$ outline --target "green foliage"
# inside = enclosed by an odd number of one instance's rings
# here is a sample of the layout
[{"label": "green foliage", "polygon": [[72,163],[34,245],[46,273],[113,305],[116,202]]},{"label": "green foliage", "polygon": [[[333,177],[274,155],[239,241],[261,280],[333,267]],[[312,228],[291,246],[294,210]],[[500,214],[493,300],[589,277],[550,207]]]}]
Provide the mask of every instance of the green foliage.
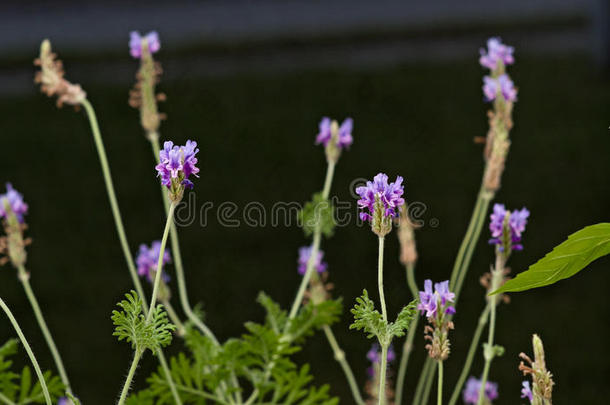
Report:
[{"label": "green foliage", "polygon": [[377,337],[381,345],[389,345],[393,338],[403,336],[408,329],[412,321],[417,315],[417,300],[413,300],[406,306],[402,308],[395,322],[385,322],[381,313],[375,309],[374,303],[369,297],[366,288],[361,297],[357,297],[355,306],[351,311],[354,316],[354,322],[350,325],[350,329],[362,330],[367,334],[367,338]]},{"label": "green foliage", "polygon": [[570,235],[567,240],[556,247],[544,257],[511,280],[507,281],[503,286],[491,293],[492,294],[523,291],[553,284],[557,281],[571,277],[583,269],[593,261],[603,256],[610,254],[610,223],[601,223],[586,227]]},{"label": "green foliage", "polygon": [[320,192],[312,195],[312,201],[306,203],[299,214],[299,222],[303,225],[303,230],[306,236],[312,235],[318,226],[320,230],[326,237],[331,237],[333,234],[333,230],[335,225],[334,214],[334,208],[329,200],[322,197],[322,193]]},{"label": "green foliage", "polygon": [[117,305],[122,308],[122,311],[114,310],[111,318],[115,327],[115,331],[113,335],[118,337],[118,341],[125,340],[131,344],[133,349],[142,351],[148,349],[155,353],[160,348],[169,345],[172,340],[172,332],[176,329],[175,325],[170,323],[164,310],[162,305],[158,305],[153,311],[153,313],[148,321],[144,315],[142,309],[142,301],[134,290],[124,296],[128,299],[120,301]]},{"label": "green foliage", "polygon": [[[8,399],[17,405],[34,404],[45,404],[45,400],[40,383],[36,377],[33,377],[29,367],[25,366],[20,373],[14,372],[11,368],[13,364],[9,357],[17,354],[18,341],[15,339],[10,339],[4,345],[0,347],[0,393]],[[53,376],[51,372],[47,370],[43,375],[52,399],[54,400],[63,395],[65,388],[58,376]],[[34,378],[34,384],[32,378]]]},{"label": "green foliage", "polygon": [[[335,321],[341,311],[341,300],[329,301],[316,305],[311,302],[304,306],[293,321],[289,322],[286,311],[264,293],[260,293],[257,301],[267,310],[264,324],[249,322],[245,324],[246,332],[239,338],[233,338],[219,346],[208,337],[201,334],[190,324],[185,338],[186,350],[171,358],[169,364],[171,376],[184,403],[199,405],[204,404],[226,403],[228,396],[234,394],[237,389],[242,390],[245,397],[253,395],[252,403],[326,405],[337,405],[338,399],[329,396],[328,386],[316,387],[310,385],[313,378],[307,365],[299,367],[289,359],[291,355],[300,349],[299,343],[317,328]],[[128,405],[174,404],[162,367],[147,379],[149,388],[131,396],[128,401]],[[232,385],[232,374],[239,379],[241,387],[237,388]]]}]

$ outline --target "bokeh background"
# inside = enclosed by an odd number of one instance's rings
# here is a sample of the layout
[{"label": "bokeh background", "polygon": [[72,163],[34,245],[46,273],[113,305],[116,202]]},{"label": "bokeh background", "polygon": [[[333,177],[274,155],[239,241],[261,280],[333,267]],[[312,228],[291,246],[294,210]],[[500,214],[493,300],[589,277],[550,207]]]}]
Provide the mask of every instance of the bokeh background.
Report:
[{"label": "bokeh background", "polygon": [[[157,56],[166,70],[159,88],[169,99],[160,107],[168,116],[161,129],[162,139],[199,141],[201,176],[195,187],[195,207],[231,200],[241,207],[254,200],[269,208],[277,201],[305,202],[322,186],[325,168],[323,148],[312,145],[320,116],[355,118],[354,145],[340,160],[331,194],[353,203],[349,185],[356,178],[369,178],[380,171],[406,177],[406,199],[423,203],[425,226],[416,233],[420,259],[416,272],[418,281],[447,279],[473,207],[483,168],[481,149],[472,139],[486,134],[486,110],[481,91],[483,70],[478,64],[478,53],[488,37],[498,35],[516,48],[516,63],[509,71],[520,91],[514,114],[513,142],[497,201],[516,208],[527,206],[532,213],[524,239],[525,250],[510,258],[513,272],[523,271],[577,229],[607,220],[610,204],[610,107],[608,2],[575,0],[434,2],[372,1],[239,1],[112,2],[56,0],[0,4],[0,90],[1,182],[10,181],[24,194],[30,206],[28,221],[33,241],[26,266],[75,388],[85,404],[107,404],[116,398],[128,366],[131,348],[112,337],[111,310],[131,285],[114,227],[93,142],[85,115],[70,108],[59,109],[33,86],[33,61],[41,39],[48,36],[65,63],[68,78],[83,85],[98,114],[131,247],[160,238],[164,219],[150,148],[140,129],[138,113],[126,104],[137,66],[127,53],[128,31],[158,29],[163,45]],[[605,404],[610,395],[608,274],[609,259],[596,261],[578,276],[543,289],[513,295],[511,304],[500,306],[496,341],[506,347],[506,354],[492,363],[491,379],[500,383],[500,404],[518,404],[521,378],[517,368],[519,351],[531,352],[530,335],[538,332],[545,341],[549,366],[556,377],[555,404]],[[211,215],[206,226],[195,224],[179,229],[191,301],[202,303],[208,324],[222,340],[242,333],[245,320],[262,320],[263,312],[253,301],[262,289],[287,308],[300,282],[296,269],[297,248],[308,243],[297,226],[224,227]],[[375,291],[377,243],[369,231],[354,224],[337,229],[335,237],[322,243],[336,295],[349,307],[363,288]],[[454,385],[485,298],[478,280],[494,259],[485,228],[474,257],[452,335],[453,353],[446,366],[447,388]],[[1,268],[0,294],[14,310],[44,368],[54,367],[13,267]],[[318,384],[329,383],[345,405],[352,402],[346,382],[322,334],[310,338],[296,360],[311,363]],[[386,294],[391,315],[410,299],[394,233],[386,239]],[[366,380],[368,340],[360,333],[348,330],[351,319],[346,307],[341,321],[333,327],[362,387]],[[409,400],[425,354],[420,337],[408,373],[407,396]],[[153,356],[145,356],[134,384],[140,388],[154,365]],[[0,340],[15,335],[7,320],[1,318]],[[483,367],[480,354],[472,369],[477,376]],[[168,352],[182,350],[177,339]]]}]

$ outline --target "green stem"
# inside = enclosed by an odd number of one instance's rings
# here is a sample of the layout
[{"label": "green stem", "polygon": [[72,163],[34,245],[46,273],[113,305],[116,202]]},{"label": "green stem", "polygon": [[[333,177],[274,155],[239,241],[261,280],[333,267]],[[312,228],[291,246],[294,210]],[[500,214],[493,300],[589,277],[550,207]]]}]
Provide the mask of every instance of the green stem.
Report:
[{"label": "green stem", "polygon": [[386,384],[385,379],[386,381],[387,365],[387,358],[388,346],[389,345],[385,344],[381,346],[382,351],[381,356],[381,363],[379,372],[380,374],[379,380],[378,399],[378,405],[384,405],[386,402]]},{"label": "green stem", "polygon": [[177,326],[177,335],[180,336],[184,336],[185,332],[185,327],[175,311],[169,300],[164,300],[162,303],[167,312],[171,322]]},{"label": "green stem", "polygon": [[123,405],[125,402],[128,393],[140,359],[143,354],[141,350],[137,349],[136,350],[135,354],[123,386],[117,405]]},{"label": "green stem", "polygon": [[18,269],[18,277],[22,284],[28,299],[31,305],[40,328],[42,332],[53,357],[55,363],[63,384],[66,386],[66,391],[72,393],[70,384],[62,359],[47,325],[37,300],[31,287],[29,280],[29,275],[22,264]]},{"label": "green stem", "polygon": [[331,186],[334,175],[335,165],[336,167],[336,162],[330,161],[328,163],[326,175],[323,189],[322,194],[323,199],[326,200],[329,196]]},{"label": "green stem", "polygon": [[437,405],[442,405],[442,401],[443,381],[443,361],[438,361],[438,374],[437,401]]},{"label": "green stem", "polygon": [[[403,347],[396,384],[396,389],[395,400],[396,404],[401,404],[403,395],[404,385],[408,361],[413,348],[413,343],[416,330],[418,325],[419,317],[415,317],[412,322],[408,331]],[[418,296],[417,283],[416,285],[414,274],[415,267],[413,263],[411,263],[406,266],[406,273],[407,283],[414,299]]]},{"label": "green stem", "polygon": [[18,405],[3,394],[1,393],[0,393],[0,402],[1,402],[6,405]]},{"label": "green stem", "polygon": [[484,328],[487,323],[489,317],[490,309],[489,305],[486,305],[479,318],[477,327],[474,334],[469,348],[464,366],[461,372],[457,383],[450,399],[449,405],[455,405],[457,402],[464,384],[470,372],[475,354],[479,346],[479,342]]},{"label": "green stem", "polygon": [[437,368],[432,359],[431,360],[431,365],[429,369],[428,376],[429,376],[426,382],[423,393],[422,394],[422,404],[428,404],[428,402],[433,384],[433,380],[435,375],[437,371]]},{"label": "green stem", "polygon": [[176,205],[175,203],[170,204],[170,205],[162,238],[160,248],[160,252],[158,260],[157,265],[153,289],[149,311],[147,317],[147,323],[151,319],[155,306],[159,287],[161,279],[163,262],[165,249],[169,233],[170,226],[173,221],[173,216]]},{"label": "green stem", "polygon": [[0,297],[0,306],[4,311],[12,324],[28,355],[32,363],[38,378],[44,395],[45,401],[47,405],[52,405],[51,398],[43,374],[31,348],[27,340],[15,318],[10,310],[3,300]]},{"label": "green stem", "polygon": [[330,326],[326,325],[323,325],[323,330],[331,347],[333,351],[335,360],[340,364],[347,379],[354,399],[357,405],[364,405],[365,403],[361,396],[359,388],[350,366],[345,357],[345,353],[338,344]]},{"label": "green stem", "polygon": [[161,365],[166,378],[166,381],[169,387],[173,397],[176,405],[182,405],[182,402],[170,373],[168,365],[163,352],[160,348],[157,351],[157,356]]},{"label": "green stem", "polygon": [[383,265],[384,243],[384,237],[380,236],[379,235],[378,242],[379,249],[378,247],[378,287],[381,305],[383,319],[386,324],[387,322],[387,314],[385,298],[383,284]]},{"label": "green stem", "polygon": [[[108,162],[99,127],[94,109],[88,100],[84,99],[81,103],[87,114],[90,124],[99,158],[102,169],[105,185],[111,207],[113,217],[123,252],[132,281],[137,292],[142,301],[144,314],[146,315],[148,310],[146,297],[136,270],[133,257],[129,248],[116,196]],[[173,381],[171,381],[171,375],[164,361],[162,366],[168,379],[168,384],[173,385]],[[173,396],[176,404],[181,405],[181,399],[176,395]],[[163,353],[159,348],[158,357],[164,359]]]}]

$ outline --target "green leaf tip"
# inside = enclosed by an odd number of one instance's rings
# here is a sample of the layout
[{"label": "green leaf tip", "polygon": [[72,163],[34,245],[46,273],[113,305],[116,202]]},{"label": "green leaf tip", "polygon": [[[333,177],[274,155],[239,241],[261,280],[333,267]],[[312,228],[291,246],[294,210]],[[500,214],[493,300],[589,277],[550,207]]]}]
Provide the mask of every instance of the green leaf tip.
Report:
[{"label": "green leaf tip", "polygon": [[579,272],[595,260],[610,253],[610,223],[601,223],[588,226],[570,235],[567,240],[557,246],[549,253],[525,271],[518,274],[515,278],[508,281],[500,288],[490,293],[489,295],[510,292],[518,292],[550,285],[567,278],[571,277]]}]

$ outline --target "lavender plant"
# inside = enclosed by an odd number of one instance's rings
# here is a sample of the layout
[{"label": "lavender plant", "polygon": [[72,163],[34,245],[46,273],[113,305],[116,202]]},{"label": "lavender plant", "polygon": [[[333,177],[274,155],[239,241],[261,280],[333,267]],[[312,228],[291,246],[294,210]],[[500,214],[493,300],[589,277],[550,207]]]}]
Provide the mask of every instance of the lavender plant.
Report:
[{"label": "lavender plant", "polygon": [[[36,79],[44,94],[57,98],[57,106],[68,105],[84,109],[90,123],[117,232],[134,289],[126,294],[111,317],[118,340],[130,343],[134,353],[117,403],[134,405],[171,404],[337,404],[339,400],[331,395],[330,385],[315,386],[309,365],[297,365],[292,356],[306,344],[306,339],[321,329],[345,377],[355,404],[405,404],[405,382],[410,355],[417,341],[418,310],[427,320],[424,330],[425,350],[429,353],[412,396],[413,405],[426,405],[437,373],[437,405],[444,404],[444,368],[451,351],[449,333],[454,327],[458,299],[491,202],[499,189],[510,144],[513,106],[517,99],[517,91],[505,68],[515,62],[513,48],[492,37],[481,52],[479,63],[490,72],[483,79],[483,96],[492,105],[485,145],[483,178],[470,222],[448,279],[437,284],[426,278],[421,292],[415,279],[417,255],[414,230],[418,227],[410,220],[401,176],[393,182],[382,172],[355,190],[359,197],[360,220],[369,225],[378,242],[377,283],[380,312],[365,288],[350,311],[355,318],[349,329],[361,330],[376,341],[366,355],[371,364],[364,390],[369,398],[363,400],[360,385],[331,327],[343,313],[342,298],[332,298],[333,288],[321,244],[335,233],[335,211],[330,196],[334,173],[341,156],[353,143],[353,121],[350,117],[341,122],[323,117],[314,143],[324,147],[327,169],[321,192],[315,192],[298,215],[307,243],[298,250],[297,271],[302,277],[292,303],[285,308],[262,291],[257,298],[265,318],[259,322],[246,322],[243,335],[220,342],[189,301],[174,212],[186,193],[195,191],[194,179],[200,175],[197,142],[189,140],[182,146],[167,140],[160,146],[160,127],[165,115],[159,111],[158,102],[167,98],[156,90],[163,70],[153,56],[162,47],[158,33],[130,33],[129,54],[140,62],[135,85],[130,93],[129,104],[139,110],[141,126],[152,149],[166,220],[160,239],[140,246],[134,260],[124,227],[95,111],[82,87],[67,80],[62,66],[48,40],[42,41]],[[494,204],[489,226],[496,262],[481,278],[485,302],[460,374],[448,403],[455,405],[461,396],[464,404],[489,405],[499,397],[498,383],[489,381],[493,359],[504,352],[495,339],[498,304],[509,299],[507,293],[545,286],[574,275],[595,259],[610,253],[610,224],[599,224],[583,228],[515,279],[508,279],[507,263],[513,252],[523,249],[522,237],[530,214],[527,209],[508,211],[503,204]],[[80,404],[61,359],[30,284],[30,275],[25,268],[30,240],[25,236],[28,207],[20,193],[9,183],[5,194],[0,195],[0,213],[5,235],[0,238],[1,265],[10,262],[15,268],[52,356],[59,376],[42,371],[26,337],[6,303],[0,298],[0,306],[11,322],[35,370],[39,382],[32,384],[29,366],[15,374],[9,357],[17,352],[17,340],[10,340],[0,347],[0,403],[11,405],[38,403]],[[413,299],[404,305],[393,322],[389,320],[384,289],[384,260],[385,238],[397,225],[401,262],[405,267],[406,283]],[[532,380],[522,382],[521,397],[536,405],[551,405],[554,380],[547,367],[541,339],[533,335],[534,360],[522,353],[519,369]],[[146,380],[146,389],[129,393],[141,359],[148,349],[158,359],[158,368]],[[480,379],[469,374],[483,332],[488,323],[488,337],[481,350],[484,364]],[[166,266],[173,262],[182,315],[171,306],[173,284]],[[405,336],[397,374],[391,367],[397,356],[391,342]],[[167,361],[163,349],[178,339],[184,348]],[[147,279],[152,294],[149,302],[139,277]],[[520,394],[515,387],[513,398]]]}]

